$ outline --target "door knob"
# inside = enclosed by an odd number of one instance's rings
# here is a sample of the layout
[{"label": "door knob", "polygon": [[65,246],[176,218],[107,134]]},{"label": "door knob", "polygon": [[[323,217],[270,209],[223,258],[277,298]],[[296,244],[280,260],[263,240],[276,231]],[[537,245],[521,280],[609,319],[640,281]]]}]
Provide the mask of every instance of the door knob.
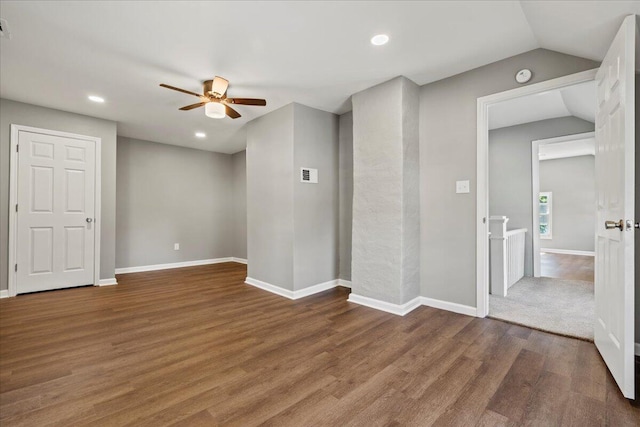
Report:
[{"label": "door knob", "polygon": [[93,218],[86,218],[86,222],[89,223],[93,222]]},{"label": "door knob", "polygon": [[611,221],[609,220],[605,221],[605,229],[612,229],[617,228],[621,230],[621,232],[624,228],[624,222],[622,219],[618,221]]}]

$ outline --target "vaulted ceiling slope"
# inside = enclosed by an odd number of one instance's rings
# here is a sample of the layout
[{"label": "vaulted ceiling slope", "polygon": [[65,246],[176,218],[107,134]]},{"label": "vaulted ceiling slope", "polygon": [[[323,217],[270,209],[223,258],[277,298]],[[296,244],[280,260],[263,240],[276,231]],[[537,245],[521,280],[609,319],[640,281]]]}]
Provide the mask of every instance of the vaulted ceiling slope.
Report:
[{"label": "vaulted ceiling slope", "polygon": [[[119,135],[228,153],[245,148],[244,125],[254,118],[294,101],[327,111],[342,113],[349,109],[349,95],[401,74],[421,85],[540,47],[601,61],[609,43],[625,15],[640,12],[640,2],[593,1],[547,2],[486,1],[406,2],[399,1],[343,2],[121,2],[1,1],[0,17],[8,21],[12,39],[0,38],[0,97],[117,121]],[[186,96],[157,87],[160,82],[199,92],[203,81],[217,75],[230,79],[232,96],[267,98],[267,108],[243,107],[240,120],[214,120],[206,118],[202,109],[183,112],[176,109],[193,101]],[[392,38],[386,46],[371,46],[370,37],[383,32]],[[91,104],[86,99],[91,93],[106,98],[105,104]],[[194,139],[195,130],[207,133],[206,139]]]},{"label": "vaulted ceiling slope", "polygon": [[511,126],[543,120],[555,118],[573,116],[594,123],[596,112],[596,87],[595,80],[558,89],[508,100],[492,105],[489,112],[489,126],[490,130]]}]

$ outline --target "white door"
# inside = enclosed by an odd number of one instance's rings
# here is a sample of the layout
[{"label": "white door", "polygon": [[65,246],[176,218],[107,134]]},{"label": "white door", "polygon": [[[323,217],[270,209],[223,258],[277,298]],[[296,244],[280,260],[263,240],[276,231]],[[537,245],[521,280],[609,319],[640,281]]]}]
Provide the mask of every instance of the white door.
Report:
[{"label": "white door", "polygon": [[16,255],[17,267],[17,293],[22,293],[94,284],[95,145],[93,141],[56,136],[39,133],[20,131],[18,141],[18,190]]},{"label": "white door", "polygon": [[597,92],[596,143],[597,238],[595,272],[595,304],[596,308],[595,343],[610,371],[626,398],[634,398],[634,202],[635,143],[634,126],[634,82],[636,29],[635,16],[630,16],[625,19],[596,75]]}]

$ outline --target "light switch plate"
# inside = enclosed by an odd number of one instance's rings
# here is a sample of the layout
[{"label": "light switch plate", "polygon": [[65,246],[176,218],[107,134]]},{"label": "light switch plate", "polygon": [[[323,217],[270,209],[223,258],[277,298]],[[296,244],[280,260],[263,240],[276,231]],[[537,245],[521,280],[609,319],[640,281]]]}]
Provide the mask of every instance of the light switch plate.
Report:
[{"label": "light switch plate", "polygon": [[456,193],[469,193],[470,191],[469,180],[466,180],[462,181],[456,181]]}]

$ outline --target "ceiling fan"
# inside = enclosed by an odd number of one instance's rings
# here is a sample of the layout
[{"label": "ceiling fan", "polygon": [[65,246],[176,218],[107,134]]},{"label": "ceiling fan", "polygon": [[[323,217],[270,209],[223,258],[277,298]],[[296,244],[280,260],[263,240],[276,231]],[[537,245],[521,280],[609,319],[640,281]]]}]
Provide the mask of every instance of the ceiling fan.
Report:
[{"label": "ceiling fan", "polygon": [[217,76],[212,80],[208,80],[203,83],[203,94],[200,94],[172,86],[165,84],[159,86],[195,96],[200,98],[201,102],[180,108],[180,110],[185,111],[205,106],[205,113],[208,117],[221,119],[226,115],[233,119],[241,117],[241,115],[229,105],[241,105],[266,106],[266,100],[262,99],[248,98],[228,98],[226,94],[229,83],[226,79]]}]

